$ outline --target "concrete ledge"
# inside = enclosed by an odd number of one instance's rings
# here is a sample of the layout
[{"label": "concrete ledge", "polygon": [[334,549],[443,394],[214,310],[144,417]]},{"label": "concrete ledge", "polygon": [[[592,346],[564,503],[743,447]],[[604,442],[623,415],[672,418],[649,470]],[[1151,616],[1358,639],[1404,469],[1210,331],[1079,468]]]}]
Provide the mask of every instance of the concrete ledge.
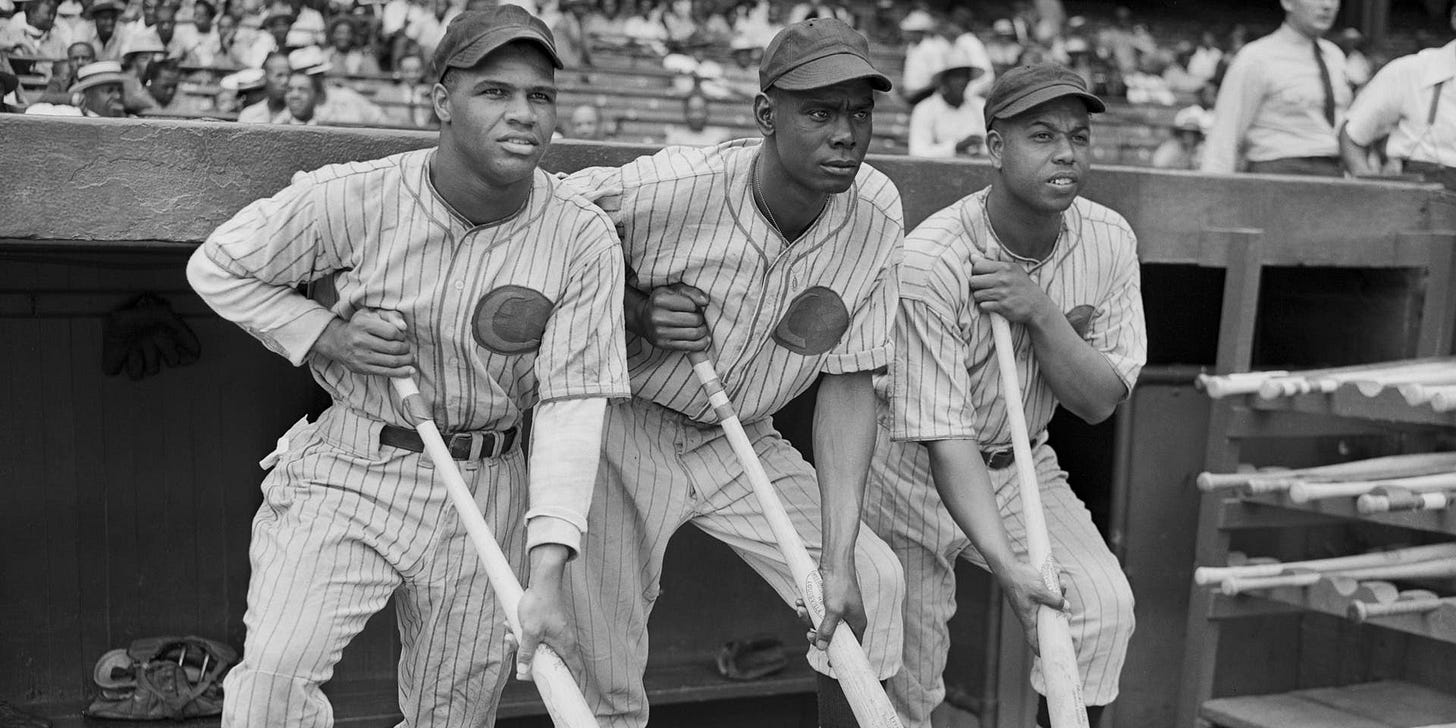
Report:
[{"label": "concrete ledge", "polygon": [[[245,204],[283,188],[293,173],[335,162],[374,158],[434,144],[434,133],[183,121],[46,118],[0,114],[0,149],[4,149],[4,194],[0,194],[0,240],[36,245],[68,243],[194,245]],[[1431,185],[1246,175],[1223,177],[1110,166],[1094,171],[1084,194],[1121,212],[1138,232],[1148,262],[1209,263],[1202,239],[1205,228],[1263,228],[1265,245],[1287,251],[1283,257],[1309,264],[1336,263],[1350,255],[1382,257],[1372,246],[1388,246],[1393,261],[1400,232],[1456,229],[1456,198]],[[952,201],[991,182],[993,169],[983,162],[935,161],[896,156],[872,156],[870,161],[894,179],[902,191],[908,227]],[[638,145],[567,143],[553,144],[543,165],[552,171],[572,171],[586,166],[621,164],[654,148]]]}]

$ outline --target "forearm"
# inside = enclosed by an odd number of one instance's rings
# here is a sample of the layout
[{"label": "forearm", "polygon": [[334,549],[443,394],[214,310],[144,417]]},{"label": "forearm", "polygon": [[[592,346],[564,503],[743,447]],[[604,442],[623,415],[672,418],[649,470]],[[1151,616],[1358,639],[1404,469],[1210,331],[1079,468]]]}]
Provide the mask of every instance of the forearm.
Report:
[{"label": "forearm", "polygon": [[1033,348],[1041,376],[1046,380],[1061,405],[1085,421],[1093,424],[1103,421],[1112,414],[1118,404],[1127,394],[1127,388],[1110,362],[1079,335],[1063,315],[1053,309],[1038,318],[1029,326]]},{"label": "forearm", "polygon": [[975,440],[959,439],[934,441],[925,443],[930,459],[934,485],[952,519],[971,541],[994,574],[1002,576],[1016,560],[1000,514],[989,477]]},{"label": "forearm", "polygon": [[579,551],[582,537],[588,526],[587,519],[600,458],[601,437],[607,399],[595,398],[557,400],[538,404],[533,430],[533,444],[528,468],[529,506],[526,516],[527,528],[527,547],[533,554],[542,546],[558,545],[568,550],[568,557]]},{"label": "forearm", "polygon": [[1372,169],[1368,163],[1369,148],[1355,142],[1350,136],[1347,129],[1342,126],[1339,135],[1340,152],[1346,167],[1355,176],[1375,174],[1377,170]]},{"label": "forearm", "polygon": [[821,380],[815,411],[813,438],[817,474],[821,495],[821,513],[823,533],[822,567],[831,570],[853,569],[854,547],[859,530],[864,487],[875,442],[875,402],[870,373],[860,373],[826,376]]},{"label": "forearm", "polygon": [[205,246],[195,251],[187,266],[188,281],[204,301],[222,317],[235,323],[296,366],[303,362],[326,327],[337,318],[332,312],[288,286],[271,284],[257,279],[234,274],[208,257]]}]

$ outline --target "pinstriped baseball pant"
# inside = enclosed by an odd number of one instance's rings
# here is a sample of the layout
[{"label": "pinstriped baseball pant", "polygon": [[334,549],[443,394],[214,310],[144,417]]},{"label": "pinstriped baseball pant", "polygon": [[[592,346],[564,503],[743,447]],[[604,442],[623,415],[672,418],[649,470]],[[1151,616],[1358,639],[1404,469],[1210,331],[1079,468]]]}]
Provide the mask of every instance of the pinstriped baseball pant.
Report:
[{"label": "pinstriped baseball pant", "polygon": [[[581,558],[568,569],[580,649],[585,666],[584,692],[604,728],[645,726],[649,713],[642,679],[648,656],[647,619],[657,595],[665,550],[674,531],[689,522],[731,547],[791,605],[798,591],[743,471],[720,428],[690,424],[683,416],[649,402],[637,400],[607,408],[603,455],[589,518],[590,526]],[[868,620],[863,642],[869,661],[882,680],[900,669],[903,585],[898,561],[883,541],[862,527],[856,546],[857,572]],[[816,562],[820,558],[822,534],[819,491],[814,472],[799,454],[766,420],[744,426],[796,529]],[[816,670],[829,675],[826,655],[811,648],[808,659]]]},{"label": "pinstriped baseball pant", "polygon": [[[958,557],[985,569],[985,561],[953,521],[932,484],[929,453],[920,444],[891,442],[887,429],[880,427],[866,491],[864,521],[889,543],[904,566],[907,586],[904,669],[889,681],[889,694],[906,727],[930,727],[930,713],[945,697],[944,672],[950,640],[947,623],[955,611],[955,561]],[[1134,625],[1133,596],[1125,575],[1091,520],[1090,514],[1071,490],[1051,448],[1043,442],[1033,450],[1053,556],[1066,575],[1067,596],[1072,608],[1070,626],[1088,705],[1104,705],[1116,699],[1120,674]],[[1023,558],[1027,555],[1016,465],[990,472],[996,500],[1014,551]],[[1039,668],[1032,675],[1033,688],[1044,694]]]},{"label": "pinstriped baseball pant", "polygon": [[[380,423],[332,406],[263,481],[264,501],[254,520],[250,550],[251,566],[243,661],[226,676],[223,726],[258,728],[263,726],[324,727],[333,725],[333,710],[318,686],[329,680],[345,646],[395,594],[401,645],[398,695],[404,726],[484,726],[493,724],[496,706],[510,668],[504,664],[504,619],[479,560],[426,456],[378,444]],[[481,510],[518,574],[524,562],[525,462],[520,449],[496,459],[458,462]]]}]

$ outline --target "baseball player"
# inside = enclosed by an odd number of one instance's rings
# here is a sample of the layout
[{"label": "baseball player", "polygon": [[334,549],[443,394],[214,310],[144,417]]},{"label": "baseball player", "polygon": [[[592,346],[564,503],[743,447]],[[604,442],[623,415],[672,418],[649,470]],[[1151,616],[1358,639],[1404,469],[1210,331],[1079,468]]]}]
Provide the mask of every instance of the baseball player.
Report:
[{"label": "baseball player", "polygon": [[[859,526],[862,492],[874,436],[874,399],[870,373],[887,366],[903,225],[899,193],[885,175],[861,163],[871,136],[874,91],[887,91],[891,82],[869,64],[867,40],[838,20],[815,19],[788,26],[766,49],[753,111],[764,140],[740,140],[703,148],[672,147],[619,168],[582,169],[569,180],[596,192],[622,238],[629,274],[625,308],[633,399],[607,413],[602,466],[589,520],[614,525],[589,532],[582,560],[570,573],[580,648],[586,665],[586,695],[605,727],[643,726],[649,718],[642,679],[648,655],[647,626],[669,537],[688,521],[731,546],[789,602],[798,592],[755,497],[689,364],[688,352],[707,350],[759,456],[824,577],[827,612],[808,657],[819,672],[829,674],[823,651],[836,624],[847,620],[857,631],[880,678],[899,670],[902,581],[895,558],[883,542]],[[814,435],[817,473],[774,428],[769,416],[821,376]],[[820,726],[855,725],[836,681],[825,678],[820,685]]]},{"label": "baseball player", "polygon": [[[1105,109],[1076,73],[1048,63],[1014,69],[998,79],[987,102],[988,149],[997,172],[993,184],[932,215],[907,236],[892,366],[876,387],[884,406],[866,499],[866,523],[889,542],[904,565],[907,583],[904,670],[889,681],[889,693],[907,726],[930,726],[930,713],[944,696],[943,672],[949,642],[947,621],[954,611],[954,563],[958,557],[992,571],[1035,645],[1035,613],[1040,605],[1063,607],[1062,597],[1043,587],[1039,575],[1025,560],[1024,525],[1009,431],[1002,392],[987,312],[999,313],[1011,321],[1026,415],[1054,556],[1061,568],[1091,724],[1117,694],[1119,674],[1133,627],[1133,597],[1127,581],[1068,482],[1046,440],[1045,427],[1059,403],[1090,423],[1104,420],[1130,391],[1145,359],[1146,344],[1135,237],[1116,212],[1077,196],[1090,164],[1089,114]],[[1048,726],[1044,700],[1038,721]],[[1032,684],[1045,693],[1037,671]]]},{"label": "baseball player", "polygon": [[[307,364],[334,401],[317,422],[294,429],[262,487],[265,500],[254,519],[244,658],[225,680],[224,726],[330,726],[332,709],[320,690],[348,642],[395,593],[401,642],[399,700],[405,726],[490,726],[506,675],[501,607],[418,438],[401,412],[387,377],[415,376],[488,523],[517,572],[530,576],[519,610],[523,629],[516,673],[529,674],[529,659],[540,639],[570,655],[574,636],[561,587],[564,563],[579,551],[594,480],[606,400],[629,395],[620,308],[624,273],[619,245],[603,212],[536,167],[556,124],[554,74],[561,65],[546,25],[517,6],[504,5],[488,11],[461,13],[449,26],[434,58],[441,75],[431,93],[441,124],[438,147],[298,174],[284,191],[247,207],[213,233],[189,263],[189,280],[210,305],[296,365]],[[518,440],[522,412],[535,405],[535,434],[529,469]],[[311,301],[292,288],[307,280],[328,291]]]}]

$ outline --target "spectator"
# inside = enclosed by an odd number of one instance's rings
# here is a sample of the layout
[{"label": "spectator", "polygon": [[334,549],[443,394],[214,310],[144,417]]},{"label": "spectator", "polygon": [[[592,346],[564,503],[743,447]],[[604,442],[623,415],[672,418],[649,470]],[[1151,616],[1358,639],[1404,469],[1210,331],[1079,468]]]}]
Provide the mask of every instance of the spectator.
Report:
[{"label": "spectator", "polygon": [[407,128],[435,128],[438,122],[435,116],[431,94],[432,84],[424,82],[425,65],[422,57],[417,51],[401,57],[396,65],[396,83],[377,92],[376,100],[384,111],[390,125]]},{"label": "spectator", "polygon": [[125,41],[125,33],[120,33],[116,22],[121,16],[122,4],[115,0],[95,0],[83,15],[90,19],[90,28],[83,41],[89,41],[96,49],[96,57],[103,61],[121,61],[121,48]]},{"label": "spectator", "polygon": [[131,33],[123,47],[121,62],[124,69],[140,81],[145,79],[152,64],[166,57],[166,47],[153,28]]},{"label": "spectator", "polygon": [[585,20],[586,36],[594,41],[603,41],[611,45],[618,45],[622,40],[625,17],[622,10],[624,4],[618,0],[599,0],[598,6],[590,8]]},{"label": "spectator", "polygon": [[326,42],[326,24],[321,12],[306,4],[304,0],[280,0],[291,9],[293,20],[290,30],[303,35],[302,41],[297,45],[312,45],[323,46]]},{"label": "spectator", "polygon": [[1337,45],[1321,38],[1334,22],[1338,0],[1281,0],[1286,12],[1284,24],[1274,33],[1247,44],[1233,60],[1222,82],[1215,110],[1215,123],[1206,142],[1202,168],[1205,172],[1230,173],[1238,171],[1242,159],[1250,172],[1336,176],[1342,175],[1336,130],[1352,95],[1344,74],[1344,57]]},{"label": "spectator", "polygon": [[697,27],[693,14],[693,0],[669,0],[666,7],[659,5],[658,17],[657,22],[664,27],[666,34],[666,41],[669,49],[675,51],[685,50]]},{"label": "spectator", "polygon": [[1129,103],[1139,105],[1173,106],[1177,101],[1163,76],[1168,64],[1167,60],[1160,52],[1142,56],[1137,72],[1124,77],[1126,88],[1126,96]]},{"label": "spectator", "polygon": [[26,4],[26,10],[12,17],[11,24],[18,32],[21,52],[36,58],[53,60],[65,57],[67,47],[74,41],[68,26],[56,23],[57,0],[34,0]]},{"label": "spectator", "polygon": [[805,0],[794,5],[789,14],[787,21],[790,24],[813,18],[835,18],[855,28],[855,20],[852,14],[844,8],[827,0]]},{"label": "spectator", "polygon": [[900,24],[901,32],[907,43],[902,80],[899,90],[908,104],[915,105],[935,92],[934,75],[944,64],[944,59],[951,49],[951,44],[938,33],[938,22],[928,11],[917,9],[910,12]]},{"label": "spectator", "polygon": [[771,19],[771,6],[767,0],[742,0],[734,10],[734,18],[732,22],[735,38],[742,39],[760,49],[764,48],[778,32],[778,28]]},{"label": "spectator", "polygon": [[1197,106],[1191,106],[1180,110],[1174,119],[1172,134],[1154,152],[1151,163],[1154,168],[1192,170],[1199,168],[1199,158],[1201,154],[1204,132],[1204,108]]},{"label": "spectator", "polygon": [[564,12],[551,27],[559,57],[566,69],[589,68],[593,65],[590,40],[588,33],[587,11],[591,6],[590,0],[564,0],[563,8]]},{"label": "spectator", "polygon": [[140,0],[139,4],[134,0],[122,14],[122,18],[125,22],[120,31],[123,35],[127,35],[152,30],[155,24],[155,14],[160,0]]},{"label": "spectator", "polygon": [[1033,32],[1033,36],[1037,42],[1048,45],[1061,36],[1063,27],[1067,17],[1061,0],[1034,0],[1034,6],[1036,21]]},{"label": "spectator", "polygon": [[565,132],[565,136],[569,138],[587,141],[601,141],[608,138],[606,126],[603,122],[601,110],[594,105],[582,104],[574,108],[571,112]]},{"label": "spectator", "polygon": [[4,52],[0,52],[0,113],[17,113],[22,104],[22,100],[19,95],[20,84],[19,79],[10,64],[7,56]]},{"label": "spectator", "polygon": [[988,55],[997,70],[1004,70],[1016,65],[1023,50],[1022,45],[1017,41],[1015,27],[1010,19],[1003,18],[995,21],[992,27],[992,35],[986,46]]},{"label": "spectator", "polygon": [[273,123],[303,125],[316,125],[320,123],[317,112],[319,100],[324,94],[322,74],[310,74],[299,71],[290,74],[285,95],[285,111],[273,119]]},{"label": "spectator", "polygon": [[288,80],[292,70],[287,55],[280,52],[275,52],[268,55],[262,65],[264,89],[264,98],[245,107],[239,112],[238,121],[244,123],[268,123],[285,110],[285,102]]},{"label": "spectator", "polygon": [[746,38],[736,36],[731,43],[730,50],[733,63],[726,67],[723,72],[723,84],[731,95],[743,99],[753,99],[759,91],[758,67],[762,49]]},{"label": "spectator", "polygon": [[935,76],[936,92],[913,107],[909,122],[908,152],[913,156],[943,158],[982,156],[985,152],[984,98],[968,95],[967,88],[976,76],[983,72],[973,60],[957,48],[947,56],[942,69]]},{"label": "spectator", "polygon": [[211,110],[199,97],[185,93],[179,93],[182,73],[177,61],[169,59],[155,64],[150,71],[146,84],[147,93],[158,103],[156,111],[168,114],[182,116],[200,116]]},{"label": "spectator", "polygon": [[660,57],[666,55],[667,51],[665,43],[668,37],[667,31],[658,18],[655,0],[639,0],[634,12],[629,15],[623,25],[623,32],[631,44]]},{"label": "spectator", "polygon": [[1164,59],[1168,62],[1162,74],[1167,87],[1175,94],[1191,94],[1196,93],[1207,83],[1208,79],[1192,72],[1190,68],[1196,51],[1191,43],[1185,41],[1179,43],[1173,52],[1171,59]]},{"label": "spectator", "polygon": [[[1355,175],[1392,174],[1419,174],[1428,181],[1441,183],[1449,190],[1456,191],[1456,40],[1438,48],[1428,49],[1393,60],[1378,72],[1354,101],[1340,135],[1341,153],[1347,168]],[[1384,136],[1385,163],[1371,162],[1372,152]],[[1452,28],[1456,30],[1456,7],[1452,7],[1449,18]]]},{"label": "spectator", "polygon": [[122,98],[123,86],[126,75],[117,61],[100,61],[80,68],[77,73],[77,81],[69,90],[71,95],[70,104],[36,103],[27,108],[26,114],[101,117],[121,117],[127,114]]},{"label": "spectator", "polygon": [[[316,105],[310,118],[316,117],[319,124],[339,124],[379,126],[386,124],[386,117],[382,109],[348,86],[335,82],[326,85],[320,79],[310,103]],[[293,51],[288,57],[290,68],[296,74],[322,77],[331,70],[331,66],[325,57],[322,50],[314,45]],[[296,84],[290,81],[290,88]]]},{"label": "spectator", "polygon": [[670,125],[665,126],[665,141],[667,145],[707,146],[727,141],[732,135],[728,129],[708,126],[709,105],[706,97],[698,93],[692,93],[683,98],[684,126]]},{"label": "spectator", "polygon": [[1122,76],[1126,77],[1138,72],[1140,57],[1139,41],[1132,20],[1132,12],[1127,6],[1119,6],[1114,11],[1115,21],[1099,33],[1097,41],[1099,55],[1104,55],[1112,59],[1114,66]]},{"label": "spectator", "polygon": [[324,60],[332,66],[332,74],[340,76],[378,76],[384,74],[371,49],[366,47],[361,47],[357,42],[357,27],[351,17],[342,15],[334,18],[330,21],[329,30],[330,47],[324,51]]},{"label": "spectator", "polygon": [[1353,90],[1357,91],[1367,83],[1371,78],[1373,71],[1372,63],[1364,52],[1365,42],[1363,35],[1356,28],[1345,28],[1335,42],[1345,55],[1345,71],[1346,77]]},{"label": "spectator", "polygon": [[45,87],[41,92],[39,102],[58,104],[70,104],[70,88],[75,82],[75,69],[87,64],[76,64],[69,60],[61,60],[50,63],[50,73]]},{"label": "spectator", "polygon": [[215,100],[216,109],[220,112],[230,113],[250,107],[266,99],[265,75],[263,69],[249,69],[241,70],[223,77],[219,82],[219,92]]},{"label": "spectator", "polygon": [[171,4],[164,4],[155,10],[153,28],[155,35],[161,42],[164,49],[163,53],[165,58],[179,60],[185,56],[188,49],[185,32],[178,38],[177,7]]},{"label": "spectator", "polygon": [[[217,51],[208,65],[231,68],[248,67],[245,58],[256,31],[249,29],[246,34],[234,15],[224,13],[216,19]],[[195,58],[199,61],[206,56],[200,53]]]},{"label": "spectator", "polygon": [[1201,35],[1200,40],[1188,62],[1186,68],[1189,74],[1201,79],[1206,83],[1216,78],[1219,72],[1224,52],[1219,48],[1215,34],[1210,31],[1204,31]]},{"label": "spectator", "polygon": [[65,54],[65,58],[71,63],[73,71],[98,60],[95,48],[88,42],[82,41],[73,43],[67,47]]},{"label": "spectator", "polygon": [[961,54],[961,57],[969,59],[975,69],[980,71],[971,82],[964,93],[969,96],[985,98],[994,82],[996,74],[995,67],[986,46],[973,31],[973,13],[968,7],[958,6],[953,13],[954,25],[959,32],[952,44],[952,52]]},{"label": "spectator", "polygon": [[[215,7],[210,0],[196,0],[193,9],[193,26],[185,34],[182,42],[185,47],[183,58],[187,64],[211,67],[218,65],[232,65],[225,62],[227,55],[223,45],[222,34],[222,22],[218,19]],[[236,22],[230,16],[224,16],[225,20],[231,27],[230,34],[236,34]]]},{"label": "spectator", "polygon": [[292,7],[286,3],[279,2],[272,5],[262,18],[261,27],[264,32],[257,35],[243,53],[241,60],[244,67],[260,67],[270,54],[277,52],[287,52],[287,37],[297,17]]}]

